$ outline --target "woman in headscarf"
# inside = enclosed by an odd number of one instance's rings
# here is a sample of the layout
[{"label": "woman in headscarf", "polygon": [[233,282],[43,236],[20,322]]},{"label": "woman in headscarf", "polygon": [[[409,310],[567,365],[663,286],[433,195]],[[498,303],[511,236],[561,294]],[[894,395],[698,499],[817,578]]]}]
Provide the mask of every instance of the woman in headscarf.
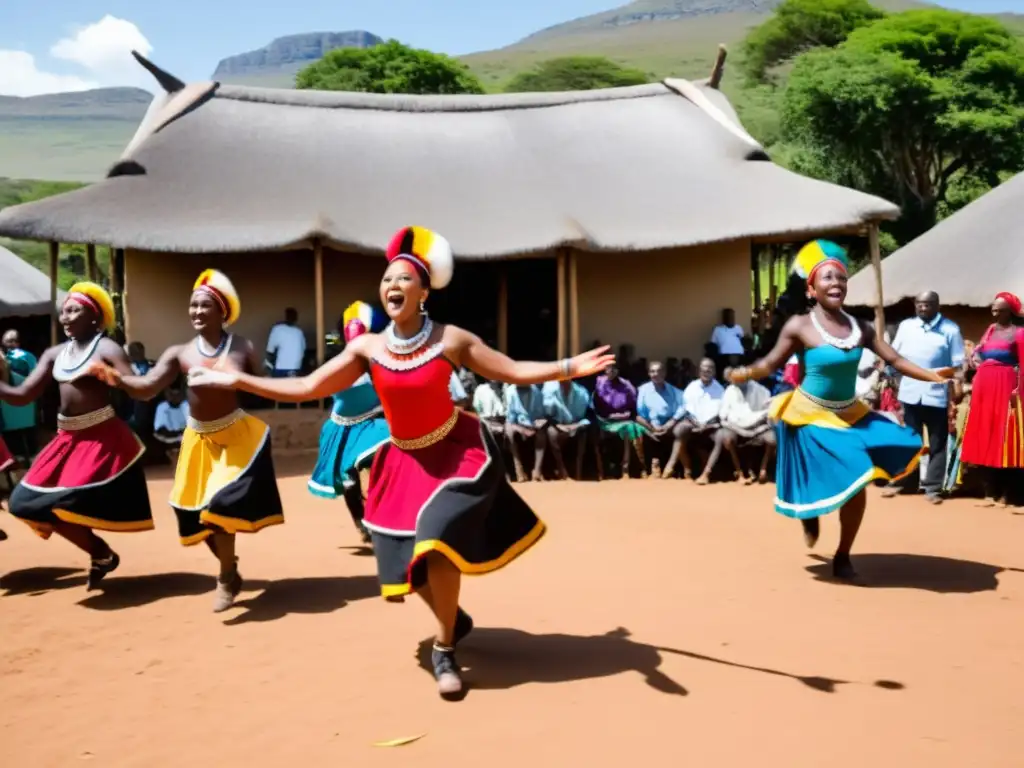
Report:
[{"label": "woman in headscarf", "polygon": [[91,561],[87,583],[90,590],[119,566],[120,558],[94,530],[117,532],[147,531],[154,527],[144,473],[140,460],[145,450],[141,441],[113,411],[110,387],[87,375],[91,365],[99,362],[126,375],[132,371],[123,348],[104,334],[115,325],[114,305],[108,293],[98,285],[83,281],[72,286],[63,305],[60,318],[68,341],[44,352],[37,365],[20,385],[12,386],[0,381],[0,399],[17,406],[33,402],[43,394],[51,377],[58,382],[60,395],[57,434],[36,458],[30,470],[14,490],[9,501],[10,512],[47,540],[54,532],[89,554]]},{"label": "woman in headscarf", "polygon": [[629,479],[631,446],[638,458],[641,469],[641,477],[647,478],[643,441],[643,436],[649,434],[648,430],[637,421],[637,390],[631,382],[621,376],[619,364],[615,361],[597,379],[591,403],[601,433],[606,433],[622,440],[623,444],[621,479]]},{"label": "woman in headscarf", "polygon": [[451,372],[465,366],[487,378],[522,386],[601,372],[612,360],[604,348],[553,363],[515,361],[487,346],[479,337],[452,325],[434,324],[425,308],[430,291],[445,288],[455,267],[450,246],[442,236],[418,226],[399,229],[386,248],[387,264],[379,294],[391,322],[382,334],[364,334],[354,339],[342,353],[306,377],[272,380],[227,370],[194,371],[189,382],[193,388],[230,387],[271,399],[296,402],[321,398],[347,388],[369,371],[390,428],[391,442],[379,450],[372,466],[364,523],[371,532],[383,597],[397,601],[416,591],[430,607],[438,624],[431,661],[439,693],[446,698],[458,697],[462,690],[461,671],[455,657],[456,645],[474,628],[471,618],[458,606],[462,574],[486,574],[507,565],[533,546],[545,532],[545,526],[507,481],[501,453],[490,431],[473,415],[453,405],[449,390]]},{"label": "woman in headscarf", "polygon": [[[388,429],[381,402],[375,391],[369,373],[364,373],[348,388],[333,395],[334,403],[330,417],[323,425],[320,438],[318,461],[307,486],[312,494],[326,498],[335,499],[342,495],[365,544],[370,542],[370,534],[363,524],[364,512],[364,501],[359,472],[369,468],[379,448],[389,441]],[[385,325],[384,316],[374,308],[363,302],[355,302],[346,309],[343,318],[343,331],[346,345],[365,333],[378,333]]]},{"label": "woman in headscarf", "polygon": [[1022,380],[1021,364],[1024,359],[1024,329],[1013,322],[1023,314],[1021,300],[1014,294],[1002,292],[995,297],[991,309],[995,322],[986,330],[974,352],[972,363],[976,370],[972,385],[971,402],[959,458],[963,464],[983,468],[986,499],[985,506],[1008,505],[1015,480],[1024,466],[1024,429],[1019,393]]},{"label": "woman in headscarf", "polygon": [[956,373],[953,369],[931,371],[918,367],[898,354],[869,326],[848,315],[842,307],[847,291],[848,263],[845,250],[831,241],[815,240],[800,249],[793,269],[806,280],[808,296],[816,302],[809,312],[789,318],[774,348],[763,358],[748,367],[732,370],[731,380],[734,384],[772,374],[794,353],[800,354],[804,374],[797,389],[774,398],[769,413],[776,425],[778,452],[775,510],[781,514],[802,520],[807,544],[813,547],[819,535],[819,516],[840,510],[841,537],[832,565],[835,578],[856,578],[849,555],[866,509],[865,487],[876,479],[898,479],[916,468],[925,448],[913,430],[901,426],[876,413],[856,397],[856,381],[863,349],[868,348],[905,376],[926,381],[943,382]]}]

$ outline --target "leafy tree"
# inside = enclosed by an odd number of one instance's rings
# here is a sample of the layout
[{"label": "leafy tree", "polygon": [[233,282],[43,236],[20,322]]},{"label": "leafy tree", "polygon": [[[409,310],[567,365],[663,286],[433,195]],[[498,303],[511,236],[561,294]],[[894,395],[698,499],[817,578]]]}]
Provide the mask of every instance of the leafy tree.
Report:
[{"label": "leafy tree", "polygon": [[390,41],[368,48],[341,48],[330,51],[324,57],[300,70],[296,76],[296,87],[300,89],[371,92],[376,93],[436,94],[484,93],[483,86],[465,65],[445,55],[407,46],[395,40]]},{"label": "leafy tree", "polygon": [[765,82],[769,80],[769,70],[812,48],[819,47],[833,48],[846,40],[853,31],[884,17],[884,12],[874,7],[866,0],[785,0],[775,11],[771,18],[748,35],[742,46],[743,64],[747,76],[753,81]]},{"label": "leafy tree", "polygon": [[640,70],[623,67],[607,58],[596,56],[571,56],[551,59],[541,62],[531,70],[519,73],[505,87],[505,92],[546,92],[588,90],[613,87],[637,85],[650,82],[649,76]]},{"label": "leafy tree", "polygon": [[903,243],[933,226],[954,182],[964,189],[980,183],[993,187],[1002,172],[1024,168],[1024,48],[1005,27],[992,19],[940,10],[923,10],[894,15],[857,30],[838,48],[808,51],[797,58],[783,98],[783,126],[786,139],[803,147],[793,162],[799,170],[892,199],[903,207],[903,216],[892,230]]}]

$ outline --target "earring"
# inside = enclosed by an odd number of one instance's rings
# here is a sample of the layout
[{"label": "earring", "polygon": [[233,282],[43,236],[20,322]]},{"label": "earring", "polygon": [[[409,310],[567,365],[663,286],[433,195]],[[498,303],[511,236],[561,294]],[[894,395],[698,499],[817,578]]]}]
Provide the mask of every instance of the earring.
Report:
[{"label": "earring", "polygon": [[420,314],[425,316],[427,313],[424,300],[420,300]]}]

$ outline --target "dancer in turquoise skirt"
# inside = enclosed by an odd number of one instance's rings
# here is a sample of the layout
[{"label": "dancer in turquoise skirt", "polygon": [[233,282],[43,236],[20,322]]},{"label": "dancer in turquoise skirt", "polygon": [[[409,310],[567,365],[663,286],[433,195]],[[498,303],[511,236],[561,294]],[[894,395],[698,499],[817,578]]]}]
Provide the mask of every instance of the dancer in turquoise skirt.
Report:
[{"label": "dancer in turquoise skirt", "polygon": [[857,578],[849,554],[865,512],[867,485],[876,480],[896,480],[915,470],[926,447],[914,432],[872,411],[855,396],[856,373],[864,347],[869,349],[907,378],[940,383],[955,375],[955,369],[925,370],[902,358],[869,325],[856,320],[842,309],[847,290],[848,264],[845,250],[831,241],[817,240],[805,245],[795,259],[794,272],[807,280],[808,297],[814,301],[809,313],[793,316],[784,326],[776,345],[769,354],[748,367],[733,369],[730,378],[734,383],[771,376],[795,353],[799,355],[803,374],[799,389],[774,397],[769,414],[776,424],[778,448],[775,511],[802,521],[808,546],[814,546],[820,533],[818,517],[840,509],[841,537],[833,562],[833,575],[843,579]]},{"label": "dancer in turquoise skirt", "polygon": [[[307,485],[309,491],[317,496],[334,499],[342,495],[365,544],[370,542],[370,536],[363,523],[364,500],[359,474],[362,469],[369,469],[379,448],[389,441],[389,432],[381,404],[368,374],[363,374],[353,385],[333,396],[334,402],[330,418],[324,424],[321,431],[318,462]],[[343,330],[346,343],[367,332],[378,333],[386,323],[383,314],[364,302],[355,302],[343,313]]]}]

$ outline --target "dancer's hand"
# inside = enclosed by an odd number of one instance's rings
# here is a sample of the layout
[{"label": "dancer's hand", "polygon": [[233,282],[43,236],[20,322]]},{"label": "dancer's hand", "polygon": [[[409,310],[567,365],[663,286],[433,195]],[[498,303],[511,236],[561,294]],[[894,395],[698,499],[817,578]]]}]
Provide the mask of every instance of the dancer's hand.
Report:
[{"label": "dancer's hand", "polygon": [[608,344],[576,356],[570,359],[569,371],[571,378],[582,378],[603,372],[607,368],[615,363],[615,355],[608,352],[611,348]]},{"label": "dancer's hand", "polygon": [[735,367],[726,372],[726,378],[730,383],[738,385],[747,382],[751,377],[751,372],[749,367],[745,366],[738,366],[740,367]]},{"label": "dancer's hand", "polygon": [[936,381],[941,382],[945,382],[949,380],[954,379],[959,372],[960,369],[956,367],[942,367],[944,368],[934,369],[933,372],[937,377]]},{"label": "dancer's hand", "polygon": [[235,388],[238,381],[238,372],[233,370],[221,369],[216,370],[203,367],[195,367],[189,370],[188,383],[189,388],[202,387],[207,387],[227,389]]},{"label": "dancer's hand", "polygon": [[95,361],[84,371],[83,375],[93,376],[109,386],[115,388],[119,387],[121,380],[121,374],[113,367],[101,361]]}]

